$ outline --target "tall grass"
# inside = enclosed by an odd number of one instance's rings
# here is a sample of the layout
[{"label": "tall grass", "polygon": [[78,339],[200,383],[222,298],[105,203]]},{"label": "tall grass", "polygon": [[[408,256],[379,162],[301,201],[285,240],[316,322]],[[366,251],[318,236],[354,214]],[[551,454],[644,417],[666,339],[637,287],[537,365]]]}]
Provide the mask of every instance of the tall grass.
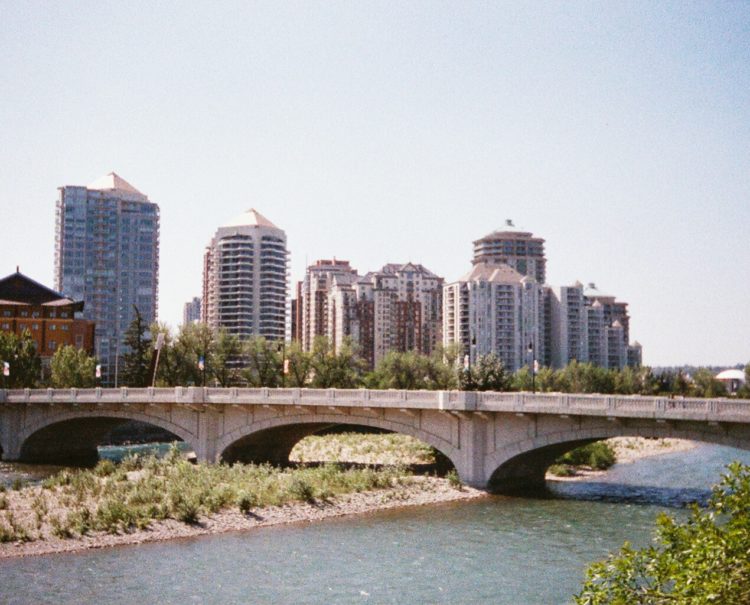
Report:
[{"label": "tall grass", "polygon": [[[101,462],[92,470],[66,470],[44,481],[41,492],[32,498],[38,528],[44,519],[49,527],[48,533],[60,537],[83,535],[95,531],[118,533],[146,527],[155,520],[172,519],[191,524],[199,522],[202,516],[233,508],[247,514],[256,509],[298,501],[310,502],[346,493],[386,488],[411,481],[409,473],[402,467],[371,468],[344,468],[336,463],[292,469],[279,469],[266,464],[256,465],[194,465],[181,458],[178,451],[160,460],[153,457],[127,459],[117,466],[108,460]],[[0,539],[18,538],[20,532],[6,523],[0,529]]]}]

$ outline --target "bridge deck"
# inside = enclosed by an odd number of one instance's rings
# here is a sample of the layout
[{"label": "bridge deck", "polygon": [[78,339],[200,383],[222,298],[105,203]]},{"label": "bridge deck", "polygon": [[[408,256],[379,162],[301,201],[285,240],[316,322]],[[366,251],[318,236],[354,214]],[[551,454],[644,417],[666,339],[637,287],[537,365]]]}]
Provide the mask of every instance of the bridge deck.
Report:
[{"label": "bridge deck", "polygon": [[228,406],[262,405],[318,407],[385,408],[463,412],[513,412],[519,414],[547,414],[617,418],[644,418],[662,420],[683,420],[713,422],[750,423],[750,400],[649,397],[612,395],[515,392],[413,391],[405,390],[262,388],[218,388],[188,387],[135,389],[123,387],[119,389],[32,389],[0,391],[0,404],[42,404],[65,405],[98,404],[168,404]]}]

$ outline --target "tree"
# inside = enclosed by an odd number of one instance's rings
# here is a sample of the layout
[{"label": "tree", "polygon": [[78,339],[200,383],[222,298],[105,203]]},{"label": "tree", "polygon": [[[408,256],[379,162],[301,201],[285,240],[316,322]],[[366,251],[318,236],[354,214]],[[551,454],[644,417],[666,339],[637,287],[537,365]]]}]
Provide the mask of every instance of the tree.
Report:
[{"label": "tree", "polygon": [[511,377],[505,369],[503,363],[494,353],[491,353],[480,357],[468,370],[461,372],[460,377],[460,387],[463,390],[474,391],[508,391],[511,387]]},{"label": "tree", "polygon": [[590,566],[582,591],[574,598],[577,605],[599,605],[608,604],[745,605],[750,602],[750,467],[733,462],[729,467],[720,484],[714,488],[706,510],[694,505],[687,521],[678,523],[673,517],[663,514],[657,520],[655,545],[638,550],[632,548],[626,543],[619,553]]},{"label": "tree", "polygon": [[0,373],[0,384],[5,388],[32,388],[38,385],[41,374],[41,359],[36,349],[36,344],[28,331],[24,331],[20,336],[7,332],[0,332],[0,372],[2,372],[4,362],[9,364],[10,375],[6,378]]},{"label": "tree", "polygon": [[263,337],[254,337],[244,342],[244,355],[247,360],[247,367],[243,375],[251,385],[258,387],[278,387],[281,382],[283,367],[283,361],[281,357],[280,344],[267,340]]},{"label": "tree", "polygon": [[338,351],[334,350],[327,338],[320,336],[315,338],[311,355],[311,363],[313,375],[312,380],[312,386],[316,388],[356,388],[360,386],[364,369],[363,362],[356,353],[350,339],[345,339]]},{"label": "tree", "polygon": [[51,387],[56,388],[89,388],[95,386],[95,380],[96,362],[95,358],[89,355],[83,350],[70,345],[66,345],[57,349],[51,360]]},{"label": "tree", "polygon": [[389,351],[380,361],[369,379],[373,388],[390,389],[403,389],[414,390],[427,388],[428,377],[428,359],[412,351],[405,352]]},{"label": "tree", "polygon": [[230,334],[222,328],[218,333],[209,352],[208,356],[211,375],[220,387],[229,387],[238,383],[240,376],[240,367],[243,361],[243,348],[242,344],[237,336]]},{"label": "tree", "polygon": [[151,377],[149,373],[152,353],[151,348],[151,340],[147,335],[147,326],[137,307],[133,305],[135,315],[124,335],[124,343],[127,349],[123,357],[123,363],[124,367],[121,382],[127,386],[134,387],[142,387],[149,386]]},{"label": "tree", "polygon": [[695,394],[699,397],[718,397],[726,395],[726,387],[721,381],[717,380],[712,371],[706,368],[700,368],[695,373],[693,378]]},{"label": "tree", "polygon": [[290,385],[298,388],[302,388],[306,386],[309,380],[312,366],[310,353],[303,351],[300,343],[295,341],[286,345],[286,357],[289,369],[286,379]]}]

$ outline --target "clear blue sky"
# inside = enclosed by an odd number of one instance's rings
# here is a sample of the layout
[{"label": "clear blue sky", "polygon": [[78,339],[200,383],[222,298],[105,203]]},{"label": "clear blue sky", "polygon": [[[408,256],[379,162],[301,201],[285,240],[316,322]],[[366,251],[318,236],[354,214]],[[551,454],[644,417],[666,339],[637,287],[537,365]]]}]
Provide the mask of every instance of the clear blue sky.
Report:
[{"label": "clear blue sky", "polygon": [[113,169],[161,206],[160,319],[178,324],[184,302],[200,292],[202,251],[218,225],[253,206],[286,231],[292,255],[292,278],[300,279],[306,262],[334,256],[350,260],[362,273],[390,262],[419,261],[451,282],[470,268],[471,242],[500,226],[506,218],[546,239],[549,283],[593,282],[630,304],[632,336],[643,344],[648,365],[750,362],[750,4],[741,2],[407,2],[210,2],[1,2],[0,6],[0,275],[21,267],[22,272],[52,286],[56,188],[68,184],[85,185]]}]

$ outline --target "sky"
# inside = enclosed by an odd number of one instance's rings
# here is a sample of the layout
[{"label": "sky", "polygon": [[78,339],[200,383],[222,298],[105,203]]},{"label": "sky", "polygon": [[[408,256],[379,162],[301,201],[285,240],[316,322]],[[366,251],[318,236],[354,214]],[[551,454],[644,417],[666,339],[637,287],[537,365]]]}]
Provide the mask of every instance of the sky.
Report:
[{"label": "sky", "polygon": [[0,277],[20,270],[40,282],[53,286],[55,200],[58,186],[87,184],[113,170],[161,206],[159,320],[178,325],[184,302],[201,293],[203,251],[218,226],[253,206],[287,233],[293,282],[303,277],[305,266],[321,258],[348,259],[362,274],[390,262],[419,262],[451,283],[470,269],[473,241],[502,226],[506,219],[546,240],[547,280],[552,285],[595,282],[599,289],[629,303],[632,337],[644,346],[644,363],[733,365],[750,361],[750,5],[742,2],[170,2],[46,2],[2,0],[0,14]]}]

